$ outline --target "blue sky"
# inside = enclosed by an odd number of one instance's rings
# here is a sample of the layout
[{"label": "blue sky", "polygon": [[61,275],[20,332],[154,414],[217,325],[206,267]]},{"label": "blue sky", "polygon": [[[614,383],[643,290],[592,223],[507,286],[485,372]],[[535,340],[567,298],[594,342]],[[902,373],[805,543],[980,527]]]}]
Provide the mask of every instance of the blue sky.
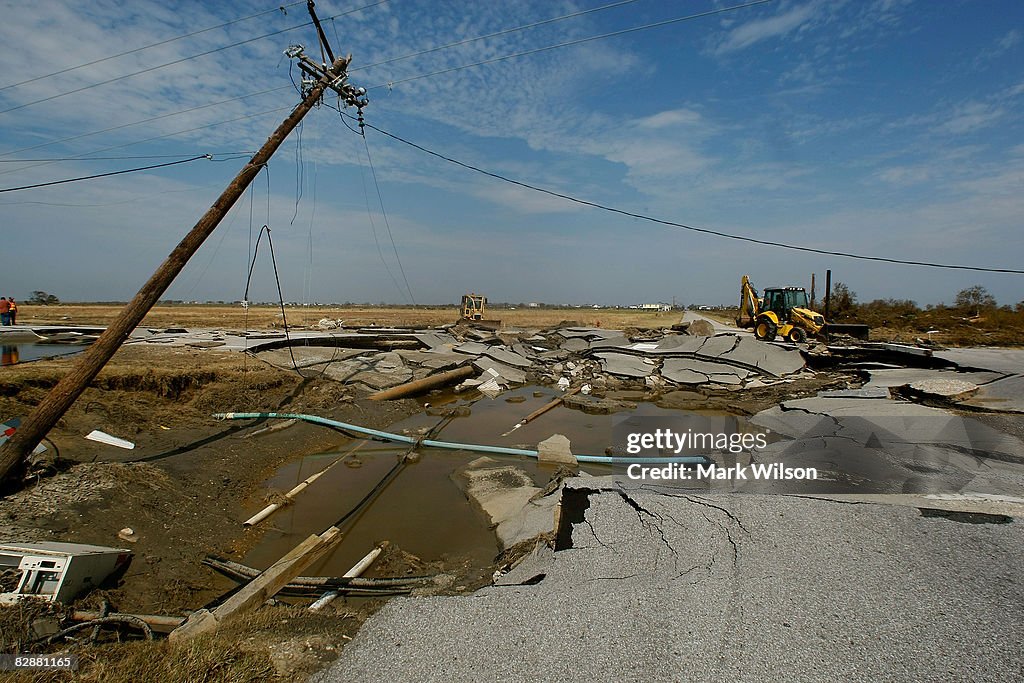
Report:
[{"label": "blue sky", "polygon": [[[461,161],[563,193],[671,221],[773,241],[893,258],[1020,269],[1024,263],[1024,5],[1016,0],[782,0],[469,68],[476,62],[731,6],[708,0],[638,0],[545,25],[375,66],[419,51],[609,4],[599,0],[575,2],[392,0],[324,22],[335,51],[353,54],[351,81],[369,88],[368,123]],[[167,299],[234,300],[242,297],[252,235],[269,219],[286,299],[296,301],[409,302],[401,269],[417,303],[450,303],[472,289],[495,300],[622,304],[642,302],[732,303],[744,272],[758,284],[809,284],[811,272],[847,283],[861,299],[910,298],[922,303],[950,302],[961,288],[982,283],[1004,304],[1024,300],[1024,276],[898,266],[803,253],[726,240],[599,211],[471,173],[368,130],[369,149],[391,231],[389,237],[362,143],[329,107],[312,111],[270,165],[249,196],[236,207],[167,292]],[[112,78],[114,82],[0,114],[0,188],[146,165],[166,159],[10,163],[20,159],[255,151],[297,99],[282,50],[296,42],[318,56],[312,28],[298,29],[132,77],[128,74],[306,22],[305,4],[50,77],[40,76],[274,8],[257,2],[97,2],[4,3],[0,35],[6,69],[0,96],[3,111]],[[22,298],[43,289],[65,300],[128,299],[206,209],[244,162],[233,158],[0,195],[5,255],[0,292]],[[268,253],[260,254],[250,299],[277,298]],[[316,6],[322,19],[372,3],[323,0]]]}]

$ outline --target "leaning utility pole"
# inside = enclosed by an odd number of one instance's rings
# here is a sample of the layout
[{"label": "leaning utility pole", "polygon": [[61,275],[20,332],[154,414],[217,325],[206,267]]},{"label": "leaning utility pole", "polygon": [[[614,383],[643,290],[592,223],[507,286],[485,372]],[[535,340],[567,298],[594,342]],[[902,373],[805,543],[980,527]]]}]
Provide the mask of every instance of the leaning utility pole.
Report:
[{"label": "leaning utility pole", "polygon": [[[317,64],[302,54],[302,46],[293,46],[285,53],[291,58],[298,58],[301,70],[311,78],[303,83],[303,99],[269,138],[132,299],[66,375],[36,407],[18,430],[0,449],[0,480],[4,479],[41,441],[87,387],[158,300],[189,260],[214,230],[291,132],[320,99],[327,88],[334,90],[349,105],[360,109],[367,104],[365,89],[354,87],[347,83],[346,72],[351,56],[333,59],[330,66]],[[309,0],[309,10],[314,19],[313,2]]]}]

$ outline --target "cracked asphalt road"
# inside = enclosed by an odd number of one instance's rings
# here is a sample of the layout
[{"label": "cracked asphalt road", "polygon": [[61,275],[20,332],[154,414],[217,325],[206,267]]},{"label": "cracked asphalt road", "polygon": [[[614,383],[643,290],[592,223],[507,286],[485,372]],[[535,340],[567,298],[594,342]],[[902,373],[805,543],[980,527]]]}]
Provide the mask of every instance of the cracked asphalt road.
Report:
[{"label": "cracked asphalt road", "polygon": [[467,596],[394,599],[368,622],[319,681],[647,681],[1020,681],[1024,670],[1024,626],[1018,616],[1024,601],[1024,528],[1018,523],[966,523],[922,514],[917,508],[774,495],[700,494],[622,485],[609,478],[569,479],[566,506],[590,503],[585,510],[576,509],[570,547],[532,555],[496,585]]}]

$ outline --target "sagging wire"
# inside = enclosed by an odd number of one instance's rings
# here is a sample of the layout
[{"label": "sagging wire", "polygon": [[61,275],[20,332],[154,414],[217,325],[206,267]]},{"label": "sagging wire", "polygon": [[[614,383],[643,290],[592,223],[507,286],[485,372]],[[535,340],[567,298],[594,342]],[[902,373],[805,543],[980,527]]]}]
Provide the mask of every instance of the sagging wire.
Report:
[{"label": "sagging wire", "polygon": [[269,225],[264,224],[258,234],[247,278],[243,300],[247,305],[252,276],[262,236],[266,233],[279,299],[279,305],[281,311],[285,336],[294,371],[301,376],[291,345],[290,335],[280,281],[278,268]]},{"label": "sagging wire", "polygon": [[[377,233],[375,222],[373,218],[368,189],[367,190],[365,171],[361,162],[360,164],[360,176],[368,218],[373,236],[378,255],[385,270],[401,296],[405,298],[405,293],[398,282],[384,256]],[[342,115],[342,120],[344,123],[344,116],[339,105],[338,110]],[[345,123],[353,133],[360,134]]]},{"label": "sagging wire", "polygon": [[296,220],[300,201],[303,193],[304,177],[304,166],[302,140],[303,130],[303,122],[300,121],[297,126],[298,130],[295,149],[296,177],[296,194],[293,215],[288,225],[293,225]]},{"label": "sagging wire", "polygon": [[597,202],[587,200],[509,177],[478,167],[445,155],[372,125],[360,123],[387,137],[432,156],[468,170],[526,189],[611,213],[652,223],[717,237],[782,249],[868,261],[943,269],[996,273],[1024,274],[1024,269],[989,267],[931,262],[885,257],[811,247],[783,242],[767,240],[676,222],[618,208]]},{"label": "sagging wire", "polygon": [[[312,160],[312,207],[307,232],[307,252],[308,260],[307,269],[304,280],[303,299],[303,324],[308,326],[308,308],[312,294],[313,266],[313,226],[315,221],[317,206],[317,188],[318,170],[315,154]],[[319,128],[318,119],[314,118],[313,129],[314,143],[319,143]]]},{"label": "sagging wire", "polygon": [[184,164],[200,160],[213,160],[212,154],[202,154],[187,159],[109,172],[58,180],[0,189],[0,193],[45,187],[100,178],[108,177]]},{"label": "sagging wire", "polygon": [[363,116],[362,107],[357,108],[357,115],[360,136],[363,141],[368,163],[371,173],[379,202],[382,215],[398,266],[411,301],[414,307],[417,305],[398,252],[384,204],[381,191],[378,182],[364,130],[365,125]]},{"label": "sagging wire", "polygon": [[[367,153],[367,161],[370,162],[370,172],[374,179],[374,185],[377,189],[377,199],[380,203],[381,207],[381,215],[384,216],[384,224],[387,229],[387,236],[391,243],[391,248],[394,253],[394,260],[398,262],[398,271],[401,272],[401,278],[402,282],[406,283],[406,288],[409,292],[409,297],[415,307],[417,298],[413,294],[413,288],[409,286],[409,279],[406,275],[406,269],[401,264],[401,259],[398,255],[398,247],[394,242],[394,235],[391,231],[391,221],[388,220],[387,213],[384,209],[384,198],[381,194],[381,187],[377,180],[377,172],[374,168],[374,161],[370,154],[370,145],[367,141],[367,135],[362,135],[362,143],[366,147]],[[362,126],[362,113],[360,110],[359,115],[359,125]]]}]

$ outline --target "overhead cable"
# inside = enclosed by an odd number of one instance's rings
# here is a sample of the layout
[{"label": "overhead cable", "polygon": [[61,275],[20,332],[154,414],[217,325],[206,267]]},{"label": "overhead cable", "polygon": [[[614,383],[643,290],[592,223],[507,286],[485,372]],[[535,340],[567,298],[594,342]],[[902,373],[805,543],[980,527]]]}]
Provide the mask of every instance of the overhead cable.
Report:
[{"label": "overhead cable", "polygon": [[[59,93],[4,109],[0,110],[0,114],[5,114],[35,105],[85,91],[136,76],[151,72],[198,58],[250,43],[312,25],[311,21],[215,48],[199,53],[111,78],[102,81]],[[390,0],[377,0],[379,1],[358,8],[334,15],[328,19],[339,17],[381,4]]]},{"label": "overhead cable", "polygon": [[212,155],[205,154],[181,160],[140,167],[66,179],[7,188],[0,188],[0,193],[45,187],[81,181],[125,174],[173,166],[183,164],[190,163],[202,159],[213,160]]},{"label": "overhead cable", "polygon": [[397,141],[440,159],[467,169],[523,188],[542,193],[568,201],[628,217],[708,235],[767,246],[797,251],[861,260],[944,269],[997,273],[1024,274],[1024,270],[1018,269],[951,264],[884,257],[808,247],[729,233],[675,222],[621,209],[579,198],[501,175],[455,159],[434,151],[394,134],[388,132],[368,123],[364,123],[365,128],[369,128]]},{"label": "overhead cable", "polygon": [[48,78],[136,53],[198,35],[272,13],[281,12],[286,13],[286,9],[300,4],[304,4],[304,0],[299,0],[292,3],[213,26],[173,37],[143,46],[69,67],[63,68],[47,74],[37,76],[4,86],[0,86],[0,91],[39,81]]}]

